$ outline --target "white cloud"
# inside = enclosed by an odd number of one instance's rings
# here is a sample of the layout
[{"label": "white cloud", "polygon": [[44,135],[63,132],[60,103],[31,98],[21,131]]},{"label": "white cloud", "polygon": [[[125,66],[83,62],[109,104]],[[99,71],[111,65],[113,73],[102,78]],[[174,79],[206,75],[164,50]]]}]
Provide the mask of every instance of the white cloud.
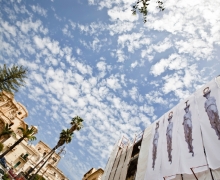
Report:
[{"label": "white cloud", "polygon": [[132,22],[137,20],[138,19],[138,15],[134,16],[135,15],[132,15],[131,11],[131,7],[121,8],[119,5],[118,7],[116,6],[112,8],[113,9],[108,10],[108,15],[110,16],[111,20],[116,21],[116,20],[125,21],[130,21]]},{"label": "white cloud", "polygon": [[136,26],[131,22],[117,21],[113,23],[114,24],[109,25],[108,30],[110,31],[110,35],[113,36],[117,34],[125,33],[130,31]]},{"label": "white cloud", "polygon": [[22,59],[17,60],[19,61],[17,62],[25,67],[27,67],[27,68],[32,70],[36,70],[40,67],[37,66],[39,65],[33,62],[29,62],[28,60],[25,60],[21,58]]},{"label": "white cloud", "polygon": [[158,76],[160,75],[168,69],[171,70],[178,70],[183,69],[187,67],[187,62],[186,58],[183,57],[177,54],[172,54],[167,58],[169,59],[162,59],[157,63],[151,67],[151,71],[150,71],[154,76]]},{"label": "white cloud", "polygon": [[16,28],[15,27],[11,25],[7,22],[1,20],[1,22],[0,22],[2,27],[4,28],[4,31],[9,32],[12,36],[16,36]]},{"label": "white cloud", "polygon": [[121,88],[121,85],[119,83],[119,79],[118,78],[114,76],[110,76],[106,81],[107,86],[115,91],[116,91],[116,90]]},{"label": "white cloud", "polygon": [[131,68],[135,68],[137,66],[138,62],[136,60],[135,62],[131,64]]},{"label": "white cloud", "polygon": [[70,27],[67,25],[66,24],[62,30],[63,34],[71,38],[75,37],[72,35],[70,30],[68,28]]},{"label": "white cloud", "polygon": [[38,48],[43,49],[45,48],[43,47],[46,47],[55,55],[59,53],[61,53],[61,51],[59,46],[59,42],[58,41],[50,40],[50,38],[42,38],[38,36],[34,36],[34,41]]},{"label": "white cloud", "polygon": [[138,91],[137,87],[133,87],[131,88],[133,89],[129,90],[129,95],[130,95],[132,99],[136,101],[138,97]]},{"label": "white cloud", "polygon": [[172,45],[168,38],[165,38],[164,41],[157,43],[159,44],[153,45],[154,50],[160,53],[163,52],[171,47]]},{"label": "white cloud", "polygon": [[38,5],[34,6],[36,5],[32,5],[31,7],[34,12],[39,14],[40,15],[41,15],[45,17],[47,16],[47,10],[46,10]]},{"label": "white cloud", "polygon": [[77,48],[76,51],[77,54],[79,55],[83,54],[82,53],[81,49]]},{"label": "white cloud", "polygon": [[164,97],[162,93],[158,91],[154,90],[155,91],[152,91],[145,95],[145,97],[148,103],[156,103],[161,105],[162,104],[166,105],[168,102]]},{"label": "white cloud", "polygon": [[123,53],[125,52],[120,49],[119,48],[116,52],[116,57],[118,58],[118,62],[124,62],[127,58],[127,56]]},{"label": "white cloud", "polygon": [[166,94],[172,91],[177,91],[179,89],[183,88],[184,85],[182,81],[181,82],[181,77],[179,75],[175,74],[171,75],[168,75],[163,78],[165,81],[163,88],[163,92]]},{"label": "white cloud", "polygon": [[44,30],[48,31],[42,27],[42,24],[40,20],[35,21],[37,22],[32,22],[32,19],[27,19],[20,22],[20,21],[15,22],[17,23],[15,24],[20,28],[23,33],[27,33],[32,30],[34,30],[36,32],[39,30],[42,32],[46,31]]},{"label": "white cloud", "polygon": [[134,50],[138,49],[142,47],[142,45],[146,45],[150,44],[150,39],[143,36],[143,34],[139,33],[134,33],[130,34],[124,34],[119,36],[118,39],[118,43],[123,49],[126,45],[128,49],[128,51],[133,53],[134,51]]},{"label": "white cloud", "polygon": [[79,72],[83,74],[90,74],[91,76],[92,72],[92,68],[88,65],[85,65],[79,62],[77,62],[75,63],[77,68],[78,68]]},{"label": "white cloud", "polygon": [[106,71],[106,63],[102,61],[101,61],[99,62],[98,62],[96,66],[97,66],[97,68],[101,71]]},{"label": "white cloud", "polygon": [[99,51],[101,47],[101,46],[100,42],[98,38],[96,38],[92,41],[91,46],[94,52],[95,51]]}]

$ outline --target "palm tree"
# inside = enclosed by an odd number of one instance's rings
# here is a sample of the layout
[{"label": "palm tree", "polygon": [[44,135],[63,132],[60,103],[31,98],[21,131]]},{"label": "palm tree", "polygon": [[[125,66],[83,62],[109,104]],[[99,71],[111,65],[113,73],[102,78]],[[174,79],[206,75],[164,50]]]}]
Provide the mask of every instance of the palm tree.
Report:
[{"label": "palm tree", "polygon": [[20,127],[18,128],[22,133],[22,137],[15,142],[11,147],[2,154],[0,155],[0,159],[6,155],[8,153],[16,146],[20,143],[25,139],[30,140],[28,141],[32,141],[36,140],[36,137],[32,134],[35,132],[35,128],[33,127],[29,128],[27,124],[25,128]]},{"label": "palm tree", "polygon": [[13,92],[17,92],[19,87],[22,86],[24,86],[25,82],[25,78],[27,78],[27,69],[22,66],[18,66],[14,65],[10,68],[6,68],[8,67],[4,64],[2,68],[0,65],[0,91],[5,91],[13,93]]},{"label": "palm tree", "polygon": [[0,134],[0,141],[1,139],[1,138],[7,135],[7,136],[14,135],[16,134],[14,132],[8,124],[7,122],[4,127],[2,132]]},{"label": "palm tree", "polygon": [[4,149],[4,145],[0,142],[0,152]]},{"label": "palm tree", "polygon": [[[60,136],[59,140],[54,148],[49,152],[47,156],[49,156],[41,166],[32,177],[28,179],[30,180],[33,180],[37,174],[43,167],[46,163],[51,157],[55,152],[55,150],[66,143],[67,144],[71,142],[73,137],[73,132],[72,132],[68,129],[66,130],[62,130],[61,134],[60,132]],[[26,177],[28,177],[31,172],[43,161],[40,161],[27,175],[26,173]]]},{"label": "palm tree", "polygon": [[73,126],[70,128],[71,133],[72,132],[76,130],[79,131],[83,126],[82,121],[83,123],[83,119],[81,117],[77,116],[73,118],[72,119],[70,124]]},{"label": "palm tree", "polygon": [[[147,21],[148,9],[149,3],[150,5],[150,0],[137,0],[133,6],[132,7],[133,9],[131,10],[133,15],[136,15],[137,13],[137,9],[143,16],[143,22],[146,23]],[[162,1],[158,0],[156,1],[158,5],[157,7],[159,10],[160,11],[164,11],[165,9]]]},{"label": "palm tree", "polygon": [[[73,133],[75,130],[79,131],[83,126],[82,121],[83,123],[83,119],[78,116],[77,116],[73,118],[72,119],[70,124],[72,125],[70,129],[64,130],[62,130],[61,134],[60,132],[60,136],[59,141],[58,141],[56,146],[45,156],[44,155],[44,159],[46,159],[43,165],[38,169],[41,169],[44,165],[50,158],[57,148],[61,146],[65,143],[67,144],[71,142],[73,134]],[[41,162],[40,160],[37,165],[35,165],[33,169],[29,171],[26,175],[26,178],[28,178],[28,177],[38,166],[43,160],[42,158]],[[49,157],[49,158],[46,157],[50,156]]]}]

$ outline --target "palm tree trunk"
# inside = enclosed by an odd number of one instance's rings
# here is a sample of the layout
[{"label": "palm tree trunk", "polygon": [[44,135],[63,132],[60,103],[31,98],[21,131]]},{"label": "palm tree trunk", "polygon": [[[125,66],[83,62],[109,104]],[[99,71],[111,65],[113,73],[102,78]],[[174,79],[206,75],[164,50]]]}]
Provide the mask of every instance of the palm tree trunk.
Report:
[{"label": "palm tree trunk", "polygon": [[71,126],[70,130],[69,130],[71,133],[76,130],[76,125],[72,125],[74,126]]},{"label": "palm tree trunk", "polygon": [[10,152],[13,148],[17,146],[21,141],[22,143],[22,139],[23,141],[25,137],[22,137],[17,141],[7,150],[2,154],[0,155],[0,159]]},{"label": "palm tree trunk", "polygon": [[39,163],[35,165],[33,169],[26,174],[25,177],[28,178],[28,177],[38,166],[42,161],[43,160],[47,158],[54,150],[55,152],[56,145],[51,151],[38,162]]},{"label": "palm tree trunk", "polygon": [[33,180],[34,178],[37,174],[43,167],[46,163],[51,157],[55,152],[55,150],[53,150],[53,151],[47,159],[46,161],[45,159],[45,161],[41,166],[30,179],[27,180]]}]

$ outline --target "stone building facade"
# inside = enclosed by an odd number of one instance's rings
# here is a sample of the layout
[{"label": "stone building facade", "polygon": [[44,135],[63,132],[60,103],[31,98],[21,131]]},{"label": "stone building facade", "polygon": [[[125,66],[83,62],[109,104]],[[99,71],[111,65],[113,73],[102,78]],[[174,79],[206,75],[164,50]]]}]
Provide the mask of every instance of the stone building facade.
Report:
[{"label": "stone building facade", "polygon": [[[17,136],[3,136],[0,140],[4,145],[3,152],[18,140],[21,136],[21,132],[16,128],[20,127],[24,128],[26,126],[25,119],[28,115],[28,111],[22,104],[15,101],[13,94],[2,92],[0,98],[0,133],[1,133],[6,123],[10,124],[9,125],[16,135]],[[25,173],[32,168],[39,162],[42,161],[40,165],[44,162],[43,157],[50,152],[51,148],[46,144],[44,142],[40,141],[35,145],[28,144],[27,140],[23,140],[20,144],[16,146],[13,150],[6,155],[5,158],[9,167],[13,167],[13,171],[17,174],[21,172]],[[44,178],[48,180],[66,180],[68,179],[63,173],[57,166],[61,158],[58,153],[54,153],[48,162],[41,170],[38,174],[43,175]],[[34,133],[35,135],[38,131],[37,126],[31,126],[35,129]]]},{"label": "stone building facade", "polygon": [[100,168],[96,170],[97,169],[93,168],[91,169],[86,173],[82,179],[83,180],[101,180],[102,175],[104,172],[104,170]]}]

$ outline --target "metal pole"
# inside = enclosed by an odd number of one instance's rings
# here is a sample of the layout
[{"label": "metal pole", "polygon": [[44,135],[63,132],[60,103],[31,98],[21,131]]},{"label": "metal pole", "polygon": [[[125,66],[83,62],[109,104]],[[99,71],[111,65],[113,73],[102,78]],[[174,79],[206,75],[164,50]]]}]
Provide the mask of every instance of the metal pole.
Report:
[{"label": "metal pole", "polygon": [[214,180],[214,179],[211,168],[209,168],[212,179],[213,180]]},{"label": "metal pole", "polygon": [[[202,140],[204,151],[204,153],[207,164],[208,167],[211,175],[212,180],[214,180],[214,178],[212,172],[212,171],[209,166],[208,160],[206,154],[206,152],[203,140],[203,136],[202,131],[201,132]],[[201,126],[200,129],[201,130]]]},{"label": "metal pole", "polygon": [[181,174],[181,179],[183,180],[183,174]]},{"label": "metal pole", "polygon": [[193,170],[193,168],[190,168],[193,174],[197,180],[198,180],[198,179],[195,174]]}]

